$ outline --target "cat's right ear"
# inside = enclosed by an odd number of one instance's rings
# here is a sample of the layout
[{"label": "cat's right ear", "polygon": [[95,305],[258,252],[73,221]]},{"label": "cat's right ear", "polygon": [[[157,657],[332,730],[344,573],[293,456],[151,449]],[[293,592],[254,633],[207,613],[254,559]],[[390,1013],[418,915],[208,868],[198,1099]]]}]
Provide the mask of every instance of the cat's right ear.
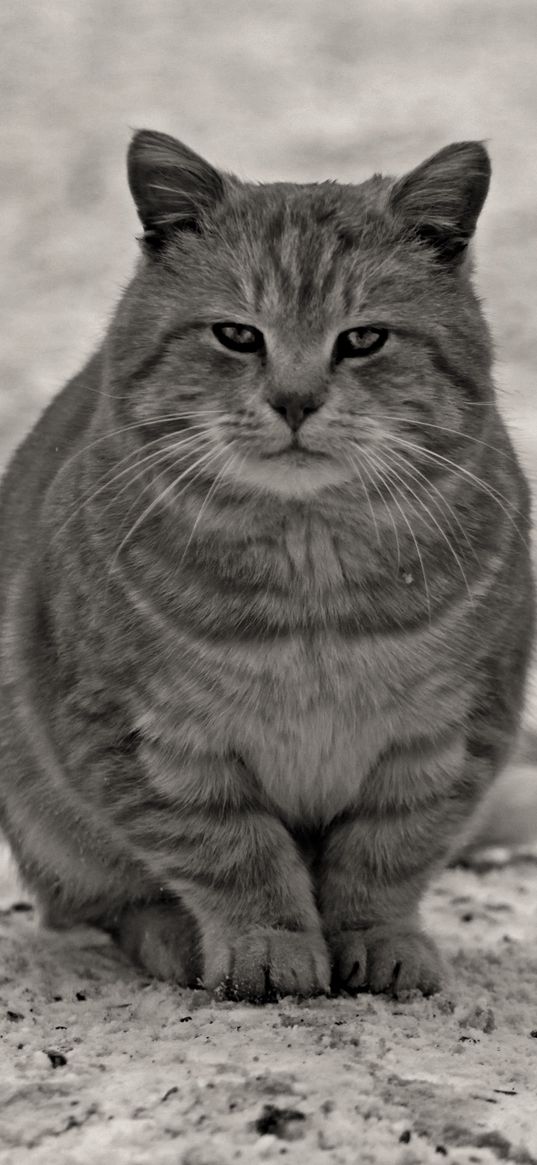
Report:
[{"label": "cat's right ear", "polygon": [[129,186],[144,230],[143,240],[148,248],[158,250],[172,229],[198,231],[203,214],[225,196],[224,178],[205,160],[170,135],[142,129],[135,133],[128,150],[127,165]]}]

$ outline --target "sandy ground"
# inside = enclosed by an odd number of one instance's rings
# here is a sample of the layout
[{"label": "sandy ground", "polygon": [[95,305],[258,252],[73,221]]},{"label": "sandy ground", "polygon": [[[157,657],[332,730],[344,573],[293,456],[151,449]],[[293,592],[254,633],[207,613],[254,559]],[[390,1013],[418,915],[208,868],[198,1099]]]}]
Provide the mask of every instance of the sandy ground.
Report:
[{"label": "sandy ground", "polygon": [[[2,260],[0,278],[0,460],[4,460],[46,402],[93,348],[134,263],[137,225],[124,179],[124,152],[131,128],[144,125],[175,133],[219,165],[256,178],[360,180],[376,169],[399,173],[449,141],[475,137],[488,139],[495,177],[478,235],[478,279],[497,341],[499,397],[526,466],[534,478],[537,456],[534,382],[537,286],[536,11],[534,0],[329,0],[116,0],[19,0],[0,11]],[[224,1165],[235,1160],[411,1165],[423,1162],[537,1162],[537,944],[537,851],[535,847],[472,869],[449,870],[433,889],[425,913],[452,964],[451,982],[437,999],[396,1001],[369,997],[251,1007],[225,1004],[145,980],[96,932],[52,933],[38,928],[26,897],[0,859],[0,1165]],[[519,770],[520,819],[527,820],[535,771]],[[537,695],[530,697],[531,719],[537,725]],[[498,799],[515,797],[507,780]]]},{"label": "sandy ground", "polygon": [[[0,1165],[227,1165],[232,1162],[288,1161],[290,1165],[414,1165],[445,1161],[466,1165],[504,1160],[533,1165],[537,1162],[536,1084],[537,1080],[537,914],[537,849],[533,847],[505,866],[484,860],[481,870],[448,870],[432,891],[424,914],[451,961],[451,979],[445,990],[435,998],[396,1000],[368,995],[300,1003],[289,998],[264,1008],[213,1001],[204,991],[184,991],[149,980],[128,965],[104,937],[90,929],[61,934],[37,928],[28,900],[4,877],[0,906],[0,1037]],[[497,850],[489,856],[497,863],[506,855]]]}]

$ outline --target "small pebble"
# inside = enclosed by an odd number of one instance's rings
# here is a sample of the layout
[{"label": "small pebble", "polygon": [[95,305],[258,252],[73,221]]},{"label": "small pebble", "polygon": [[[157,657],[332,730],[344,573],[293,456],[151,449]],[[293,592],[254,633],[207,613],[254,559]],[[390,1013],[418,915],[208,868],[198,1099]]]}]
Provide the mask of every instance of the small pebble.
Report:
[{"label": "small pebble", "polygon": [[192,1146],[184,1151],[180,1159],[180,1165],[228,1165],[229,1157],[221,1155],[213,1143],[208,1142],[206,1143]]},{"label": "small pebble", "polygon": [[291,1141],[298,1140],[304,1136],[305,1113],[289,1108],[283,1108],[267,1103],[263,1108],[262,1112],[255,1122],[255,1128],[261,1135],[271,1133],[280,1139]]},{"label": "small pebble", "polygon": [[318,1137],[318,1146],[323,1150],[330,1150],[336,1148],[340,1143],[340,1137],[336,1129],[332,1128],[323,1128],[319,1130]]},{"label": "small pebble", "polygon": [[278,1144],[278,1139],[272,1134],[268,1133],[261,1136],[254,1145],[254,1150],[257,1156],[262,1159],[271,1154]]},{"label": "small pebble", "polygon": [[459,1026],[464,1027],[471,1027],[482,1031],[486,1034],[490,1034],[496,1027],[495,1015],[492,1008],[476,1005],[472,1009],[459,1019]]}]

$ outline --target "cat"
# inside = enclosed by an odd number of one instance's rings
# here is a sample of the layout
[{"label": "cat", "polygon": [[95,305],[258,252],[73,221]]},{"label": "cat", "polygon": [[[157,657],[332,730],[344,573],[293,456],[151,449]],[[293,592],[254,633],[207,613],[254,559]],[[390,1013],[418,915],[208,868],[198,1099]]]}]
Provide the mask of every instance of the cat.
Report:
[{"label": "cat", "polygon": [[333,991],[435,992],[446,974],[442,956],[420,922],[420,901],[434,874],[464,842],[479,804],[510,756],[519,725],[533,624],[528,487],[495,404],[490,336],[473,285],[469,245],[490,184],[490,160],[483,144],[470,141],[447,146],[399,180],[376,175],[358,185],[244,182],[215,168],[171,136],[141,129],[130,142],[127,176],[143,229],[140,261],[99,351],[53,401],[12,460],[1,493],[1,824],[48,925],[90,922],[109,931],[131,958],[158,977],[255,1001]]}]

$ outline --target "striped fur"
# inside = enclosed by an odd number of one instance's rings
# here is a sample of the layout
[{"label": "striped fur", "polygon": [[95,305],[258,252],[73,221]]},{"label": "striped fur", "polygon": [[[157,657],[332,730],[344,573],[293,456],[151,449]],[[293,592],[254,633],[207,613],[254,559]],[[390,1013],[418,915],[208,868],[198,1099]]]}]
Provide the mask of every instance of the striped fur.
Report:
[{"label": "striped fur", "polygon": [[[131,145],[128,174],[144,228],[143,257],[98,354],[53,402],[13,459],[2,490],[0,821],[50,923],[88,919],[113,931],[128,952],[154,973],[256,999],[295,990],[307,995],[330,987],[434,991],[441,980],[441,959],[419,924],[419,900],[435,869],[464,841],[479,803],[510,755],[518,729],[532,629],[527,486],[495,405],[489,336],[472,285],[466,248],[488,187],[489,163],[483,147],[471,142],[446,149],[398,183],[378,176],[360,185],[249,185],[216,171],[172,139],[142,131]],[[266,350],[247,357],[220,347],[211,329],[219,321],[237,321],[262,331]],[[369,359],[337,359],[337,335],[363,326],[388,329],[387,343]],[[311,408],[300,430],[303,459],[290,452],[290,430],[275,409],[283,394]]]}]

